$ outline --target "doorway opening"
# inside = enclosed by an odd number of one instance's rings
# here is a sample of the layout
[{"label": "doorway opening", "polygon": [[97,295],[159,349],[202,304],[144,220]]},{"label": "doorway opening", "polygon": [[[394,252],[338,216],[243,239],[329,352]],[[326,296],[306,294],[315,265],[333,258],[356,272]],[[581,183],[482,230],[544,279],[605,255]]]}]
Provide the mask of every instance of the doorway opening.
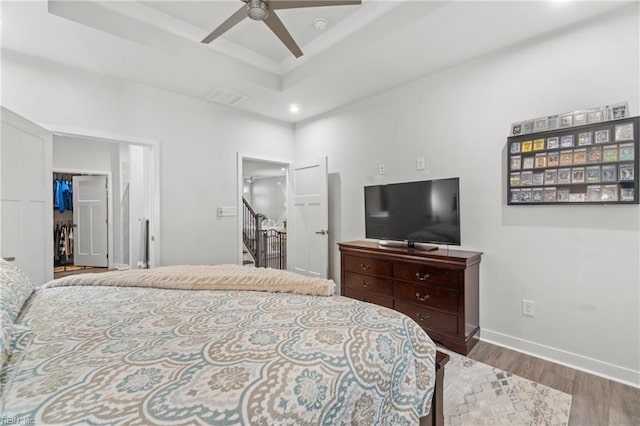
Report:
[{"label": "doorway opening", "polygon": [[109,268],[109,255],[113,243],[110,237],[113,233],[110,206],[112,207],[111,172],[93,172],[73,170],[53,170],[53,204],[54,278],[81,272],[103,272]]},{"label": "doorway opening", "polygon": [[288,163],[275,160],[239,155],[239,187],[240,191],[238,211],[240,228],[239,237],[239,244],[241,251],[240,263],[246,266],[261,267],[268,267],[276,269],[287,269],[287,230],[288,208],[287,204],[288,192]]},{"label": "doorway opening", "polygon": [[[158,240],[157,235],[159,217],[157,151],[155,145],[102,136],[90,136],[83,132],[58,132],[54,130],[52,152],[54,183],[57,176],[71,182],[72,209],[65,209],[64,213],[54,209],[53,234],[58,246],[54,241],[53,254],[59,256],[55,259],[54,277],[83,272],[99,272],[116,269],[148,268],[158,264],[158,253],[154,246]],[[61,237],[67,237],[64,248],[60,245]],[[103,193],[105,202],[98,201]]]}]

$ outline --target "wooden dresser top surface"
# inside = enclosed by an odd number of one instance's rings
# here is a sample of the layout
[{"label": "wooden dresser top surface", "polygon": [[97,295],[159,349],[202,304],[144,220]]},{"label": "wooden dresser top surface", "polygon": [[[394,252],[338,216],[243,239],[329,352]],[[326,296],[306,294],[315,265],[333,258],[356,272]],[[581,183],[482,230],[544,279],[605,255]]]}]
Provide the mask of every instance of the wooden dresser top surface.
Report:
[{"label": "wooden dresser top surface", "polygon": [[352,241],[348,242],[337,243],[340,249],[363,250],[373,250],[377,252],[391,255],[408,256],[420,258],[431,259],[451,260],[464,261],[466,264],[479,262],[482,253],[470,251],[443,249],[439,248],[436,250],[428,251],[403,247],[395,247],[383,246],[374,241]]}]

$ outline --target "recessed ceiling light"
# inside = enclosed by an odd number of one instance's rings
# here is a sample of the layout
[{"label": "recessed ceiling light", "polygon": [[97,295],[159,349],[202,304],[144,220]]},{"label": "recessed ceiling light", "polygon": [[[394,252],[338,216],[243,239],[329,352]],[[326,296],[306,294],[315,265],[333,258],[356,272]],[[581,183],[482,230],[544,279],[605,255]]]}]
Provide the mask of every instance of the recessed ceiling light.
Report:
[{"label": "recessed ceiling light", "polygon": [[318,17],[312,20],[312,26],[317,30],[321,31],[325,30],[328,24],[328,20],[322,17]]},{"label": "recessed ceiling light", "polygon": [[299,108],[298,105],[294,104],[291,104],[289,108],[289,109],[291,113],[295,113],[299,112]]}]

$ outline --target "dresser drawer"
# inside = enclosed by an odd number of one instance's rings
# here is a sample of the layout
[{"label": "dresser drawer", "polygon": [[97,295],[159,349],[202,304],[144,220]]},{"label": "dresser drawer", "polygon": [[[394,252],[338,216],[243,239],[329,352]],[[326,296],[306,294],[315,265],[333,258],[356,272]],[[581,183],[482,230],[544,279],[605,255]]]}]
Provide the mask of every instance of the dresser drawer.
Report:
[{"label": "dresser drawer", "polygon": [[458,319],[457,315],[445,313],[410,303],[401,302],[396,300],[395,305],[395,309],[403,313],[411,318],[422,327],[431,329],[447,333],[454,334],[458,333],[457,321]]},{"label": "dresser drawer", "polygon": [[391,262],[389,261],[349,255],[344,255],[344,270],[372,275],[391,276]]},{"label": "dresser drawer", "polygon": [[458,272],[453,270],[443,269],[433,267],[419,264],[398,262],[393,264],[393,274],[394,278],[406,281],[418,283],[433,284],[457,288],[458,286]]},{"label": "dresser drawer", "polygon": [[454,313],[458,313],[458,298],[459,294],[458,290],[438,287],[428,284],[403,282],[399,281],[394,281],[394,298],[399,301],[403,301],[413,303],[422,306],[435,308]]},{"label": "dresser drawer", "polygon": [[352,272],[345,272],[345,285],[347,288],[351,288],[355,290],[362,290],[374,293],[377,293],[391,296],[393,292],[392,287],[392,278],[385,278],[370,276]]},{"label": "dresser drawer", "polygon": [[355,290],[347,287],[344,291],[344,296],[365,302],[371,303],[393,309],[393,298],[389,296],[367,292],[365,291]]}]

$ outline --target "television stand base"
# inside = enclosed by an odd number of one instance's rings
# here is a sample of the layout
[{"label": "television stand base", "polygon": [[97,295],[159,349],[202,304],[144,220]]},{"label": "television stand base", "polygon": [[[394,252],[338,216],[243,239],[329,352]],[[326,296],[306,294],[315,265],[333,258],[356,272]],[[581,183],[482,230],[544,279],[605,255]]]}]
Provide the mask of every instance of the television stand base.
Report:
[{"label": "television stand base", "polygon": [[407,248],[420,250],[427,251],[433,251],[438,250],[438,246],[431,245],[422,243],[418,243],[410,241],[384,240],[379,240],[378,244],[382,246],[388,247],[403,248]]}]

